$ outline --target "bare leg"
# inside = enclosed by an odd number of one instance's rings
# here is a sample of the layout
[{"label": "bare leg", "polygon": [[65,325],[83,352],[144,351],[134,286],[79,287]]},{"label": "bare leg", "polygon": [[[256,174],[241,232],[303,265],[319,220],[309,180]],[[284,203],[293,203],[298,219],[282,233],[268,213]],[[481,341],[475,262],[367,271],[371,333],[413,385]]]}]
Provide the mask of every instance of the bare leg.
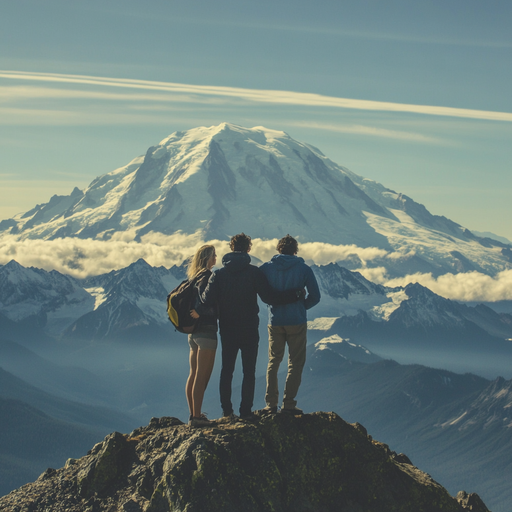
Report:
[{"label": "bare leg", "polygon": [[189,358],[190,364],[190,373],[186,385],[186,394],[189,410],[191,415],[193,415],[193,388],[196,377],[197,371],[198,348],[194,349],[196,350],[191,349]]},{"label": "bare leg", "polygon": [[200,417],[204,394],[210,378],[214,364],[216,351],[208,349],[203,349],[199,348],[197,356],[197,368],[192,389],[192,401],[193,405],[192,409],[194,417]]}]

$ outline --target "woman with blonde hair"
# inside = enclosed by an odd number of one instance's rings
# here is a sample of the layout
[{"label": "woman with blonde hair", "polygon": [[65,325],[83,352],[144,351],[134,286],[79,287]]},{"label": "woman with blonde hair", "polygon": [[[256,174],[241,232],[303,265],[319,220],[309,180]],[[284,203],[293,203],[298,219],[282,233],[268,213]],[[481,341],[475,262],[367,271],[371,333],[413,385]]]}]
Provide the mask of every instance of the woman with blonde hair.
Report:
[{"label": "woman with blonde hair", "polygon": [[190,412],[189,425],[194,426],[207,425],[211,423],[201,411],[204,395],[213,369],[217,345],[217,313],[216,308],[206,307],[201,303],[200,296],[205,289],[212,273],[211,269],[216,263],[215,247],[211,245],[205,245],[200,247],[193,257],[187,269],[187,276],[189,280],[195,279],[198,294],[195,306],[190,313],[192,317],[198,319],[194,332],[187,337],[190,347],[190,372],[186,386],[186,395]]}]

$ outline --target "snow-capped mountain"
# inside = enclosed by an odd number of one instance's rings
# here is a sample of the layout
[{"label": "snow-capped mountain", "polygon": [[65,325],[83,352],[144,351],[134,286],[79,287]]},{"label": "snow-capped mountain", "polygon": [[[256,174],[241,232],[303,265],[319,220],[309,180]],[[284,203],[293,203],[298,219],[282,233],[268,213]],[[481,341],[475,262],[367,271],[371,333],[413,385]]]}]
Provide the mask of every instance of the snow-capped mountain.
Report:
[{"label": "snow-capped mountain", "polygon": [[62,274],[56,271],[47,271],[32,267],[27,269],[13,260],[0,268],[0,312],[12,321],[30,323],[46,328],[50,334],[56,334],[72,319],[80,316],[93,308],[94,304],[94,299],[80,284],[76,279]]},{"label": "snow-capped mountain", "polygon": [[[382,358],[373,353],[363,346],[352,343],[348,340],[344,339],[337,335],[332,335],[321,340],[310,346],[311,347],[312,357],[324,359],[331,362],[337,359],[334,355],[338,356],[338,358],[370,364],[381,360]],[[311,357],[308,355],[308,361],[311,361]]]},{"label": "snow-capped mountain", "polygon": [[[179,233],[200,236],[203,240],[224,239],[242,230],[255,238],[272,239],[290,232],[302,242],[320,242],[381,248],[388,268],[394,269],[393,273],[420,271],[443,273],[447,271],[477,270],[492,274],[512,266],[512,253],[507,245],[495,240],[478,238],[459,225],[443,217],[430,214],[424,206],[371,180],[366,179],[333,162],[312,146],[296,141],[283,132],[258,127],[250,129],[225,123],[209,128],[202,127],[174,133],[125,166],[95,179],[84,192],[75,189],[70,196],[55,196],[46,204],[39,205],[30,211],[0,223],[0,232],[24,238],[56,239],[62,236],[108,240],[116,233],[123,232],[123,239],[140,239],[150,232],[169,234]],[[395,253],[393,259],[385,258],[385,253]]]},{"label": "snow-capped mountain", "polygon": [[84,340],[82,341],[109,339],[148,341],[158,339],[168,339],[172,331],[166,312],[166,299],[168,292],[177,286],[183,278],[183,269],[176,267],[168,269],[162,267],[154,268],[141,259],[126,268],[101,276],[94,277],[84,281],[85,289],[96,298],[93,310],[80,317],[65,329],[61,336],[67,339]]},{"label": "snow-capped mountain", "polygon": [[327,336],[337,335],[354,343],[363,345],[382,357],[394,359],[401,363],[421,363],[433,367],[465,372],[469,371],[491,378],[501,375],[509,376],[512,357],[512,314],[498,313],[484,305],[469,306],[446,299],[416,283],[392,290],[387,289],[385,295],[370,295],[370,301],[364,302],[359,298],[360,309],[356,312],[350,311],[350,300],[339,299],[330,305],[330,314],[337,307],[343,313],[337,318],[331,315],[308,322],[310,340],[319,340]]},{"label": "snow-capped mountain", "polygon": [[170,269],[151,267],[142,259],[125,268],[81,281],[54,271],[48,272],[35,268],[26,268],[13,261],[0,267],[0,314],[3,319],[0,323],[12,331],[16,326],[25,328],[24,333],[30,327],[33,335],[43,333],[68,340],[86,341],[108,339],[168,338],[172,330],[165,310],[166,294],[185,278],[184,267],[174,267]]},{"label": "snow-capped mountain", "polygon": [[399,337],[409,336],[411,332],[426,333],[435,330],[453,331],[459,337],[475,338],[488,336],[508,339],[512,337],[512,315],[505,313],[498,313],[484,304],[469,306],[442,297],[416,282],[403,287],[392,288],[374,284],[366,279],[358,272],[352,272],[336,264],[312,267],[318,282],[322,295],[322,302],[309,313],[316,316],[309,321],[309,329],[349,336],[357,332],[361,336],[363,332],[372,337],[386,336],[386,332]]}]

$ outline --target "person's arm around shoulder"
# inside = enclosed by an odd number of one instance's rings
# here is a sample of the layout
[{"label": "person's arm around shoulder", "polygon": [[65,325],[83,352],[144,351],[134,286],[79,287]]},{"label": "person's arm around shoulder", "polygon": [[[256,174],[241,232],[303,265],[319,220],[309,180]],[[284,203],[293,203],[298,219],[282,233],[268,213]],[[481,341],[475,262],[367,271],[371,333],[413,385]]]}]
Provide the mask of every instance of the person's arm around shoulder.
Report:
[{"label": "person's arm around shoulder", "polygon": [[306,280],[305,284],[308,294],[304,302],[306,310],[310,309],[319,303],[321,296],[318,284],[315,276],[311,268],[307,265]]},{"label": "person's arm around shoulder", "polygon": [[293,289],[282,291],[277,291],[270,285],[266,275],[261,269],[256,267],[256,290],[262,301],[270,305],[279,305],[292,303],[304,298],[304,293],[302,289]]},{"label": "person's arm around shoulder", "polygon": [[200,296],[201,302],[207,307],[214,307],[218,300],[218,290],[219,290],[217,274],[218,271],[214,271],[210,277],[204,291]]}]

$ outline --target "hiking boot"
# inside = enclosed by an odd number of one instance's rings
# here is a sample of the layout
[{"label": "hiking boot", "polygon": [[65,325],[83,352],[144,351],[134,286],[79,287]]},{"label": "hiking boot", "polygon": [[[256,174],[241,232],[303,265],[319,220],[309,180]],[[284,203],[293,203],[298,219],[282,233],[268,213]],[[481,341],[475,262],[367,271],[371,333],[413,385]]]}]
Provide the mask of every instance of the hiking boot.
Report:
[{"label": "hiking boot", "polygon": [[265,416],[272,415],[277,413],[277,406],[267,406],[259,411],[262,416]]},{"label": "hiking boot", "polygon": [[190,419],[189,421],[189,426],[195,427],[202,426],[212,425],[216,423],[212,421],[207,418],[205,413],[202,413],[200,417],[192,417],[191,421]]},{"label": "hiking boot", "polygon": [[216,421],[219,423],[225,424],[226,423],[230,423],[236,421],[238,417],[232,412],[226,415],[223,415],[223,417]]},{"label": "hiking boot", "polygon": [[240,419],[247,421],[254,422],[258,421],[259,418],[251,411],[250,412],[242,414],[240,414]]},{"label": "hiking boot", "polygon": [[300,409],[296,407],[292,407],[294,408],[283,408],[281,409],[281,413],[284,413],[290,415],[296,416],[303,415],[303,411]]}]

